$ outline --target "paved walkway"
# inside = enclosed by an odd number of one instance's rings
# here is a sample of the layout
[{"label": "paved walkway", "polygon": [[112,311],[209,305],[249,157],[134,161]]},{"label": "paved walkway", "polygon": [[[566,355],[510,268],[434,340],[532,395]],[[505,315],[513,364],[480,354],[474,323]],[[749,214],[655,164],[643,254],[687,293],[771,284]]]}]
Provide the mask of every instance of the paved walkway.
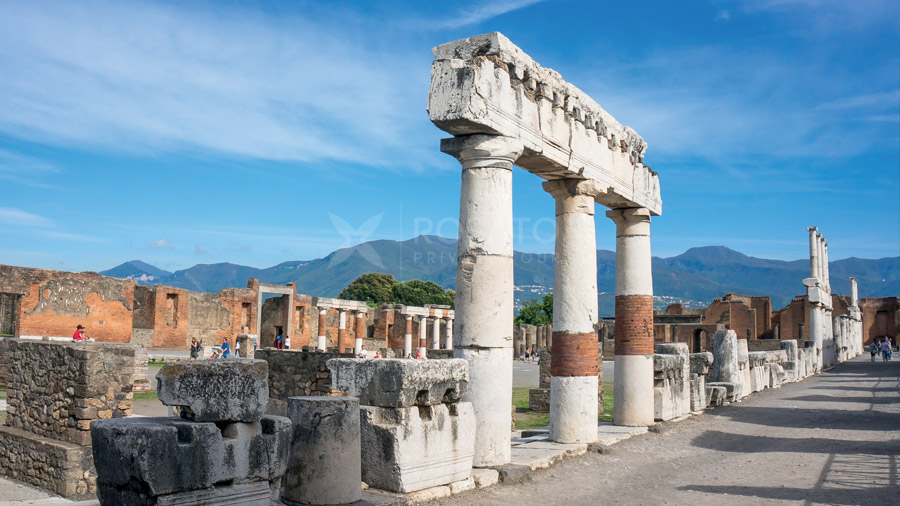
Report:
[{"label": "paved walkway", "polygon": [[616,445],[603,454],[590,453],[533,473],[531,481],[519,485],[497,486],[444,499],[439,504],[453,505],[564,504],[568,506],[595,504],[658,505],[825,504],[854,505],[900,505],[900,477],[900,361],[870,363],[867,354],[823,374],[773,390],[765,390],[731,406],[717,408],[678,423],[665,424],[659,432],[635,437]]}]

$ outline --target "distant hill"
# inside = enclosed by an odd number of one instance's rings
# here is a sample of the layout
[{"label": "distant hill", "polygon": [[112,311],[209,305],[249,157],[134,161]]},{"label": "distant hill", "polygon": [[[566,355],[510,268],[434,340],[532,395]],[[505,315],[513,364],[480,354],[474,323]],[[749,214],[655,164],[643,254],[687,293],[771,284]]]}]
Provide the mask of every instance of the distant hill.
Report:
[{"label": "distant hill", "polygon": [[[369,272],[386,272],[401,281],[413,279],[429,280],[448,288],[455,288],[457,244],[455,240],[431,236],[420,236],[406,241],[377,240],[338,250],[323,258],[306,261],[289,261],[264,269],[226,263],[198,265],[171,273],[139,261],[128,262],[100,274],[134,279],[143,284],[162,284],[195,290],[215,292],[227,287],[244,287],[251,276],[262,282],[280,284],[295,281],[301,293],[334,297],[357,276]],[[668,258],[653,257],[652,262],[654,291],[658,306],[663,307],[669,302],[680,301],[695,307],[705,306],[714,298],[729,292],[772,296],[774,309],[781,308],[803,291],[801,280],[808,276],[808,260],[786,261],[754,258],[722,246],[693,247],[681,255]],[[831,279],[834,293],[849,294],[849,276],[858,278],[861,297],[900,295],[900,257],[878,259],[850,258],[831,262]],[[517,302],[539,296],[552,289],[554,255],[514,252],[514,278]],[[615,280],[615,252],[598,249],[597,257],[600,315],[612,315]]]}]

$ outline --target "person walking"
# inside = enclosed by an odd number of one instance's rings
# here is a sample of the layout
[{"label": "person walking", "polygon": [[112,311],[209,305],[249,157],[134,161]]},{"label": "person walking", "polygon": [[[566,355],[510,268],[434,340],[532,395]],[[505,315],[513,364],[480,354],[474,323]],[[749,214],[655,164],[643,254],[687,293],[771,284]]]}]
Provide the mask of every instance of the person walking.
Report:
[{"label": "person walking", "polygon": [[190,360],[196,360],[200,358],[200,353],[202,349],[202,340],[198,342],[196,338],[192,338],[190,348]]},{"label": "person walking", "polygon": [[280,332],[276,335],[275,342],[275,348],[280,350],[283,349],[283,338],[281,333]]},{"label": "person walking", "polygon": [[881,349],[883,361],[890,361],[892,352],[889,339],[885,338],[882,342]]},{"label": "person walking", "polygon": [[873,341],[870,346],[871,361],[874,362],[875,358],[879,351],[879,345],[877,341]]},{"label": "person walking", "polygon": [[222,358],[229,358],[230,356],[230,345],[227,339],[223,339],[222,345],[221,346],[222,354]]}]

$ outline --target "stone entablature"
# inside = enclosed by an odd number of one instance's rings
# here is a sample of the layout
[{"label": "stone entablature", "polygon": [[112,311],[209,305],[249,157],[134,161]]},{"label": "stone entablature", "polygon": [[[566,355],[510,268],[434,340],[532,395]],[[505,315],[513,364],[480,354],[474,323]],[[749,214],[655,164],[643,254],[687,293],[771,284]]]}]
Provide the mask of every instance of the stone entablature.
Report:
[{"label": "stone entablature", "polygon": [[646,207],[655,215],[661,214],[661,201],[657,174],[641,163],[648,144],[634,130],[621,124],[585,93],[565,80],[555,71],[542,67],[500,33],[496,32],[443,44],[433,49],[436,59],[433,63],[427,110],[434,125],[455,136],[482,134],[496,135],[519,139],[525,148],[513,163],[547,179],[573,178],[595,180],[603,190],[594,196],[596,202],[612,208]]}]

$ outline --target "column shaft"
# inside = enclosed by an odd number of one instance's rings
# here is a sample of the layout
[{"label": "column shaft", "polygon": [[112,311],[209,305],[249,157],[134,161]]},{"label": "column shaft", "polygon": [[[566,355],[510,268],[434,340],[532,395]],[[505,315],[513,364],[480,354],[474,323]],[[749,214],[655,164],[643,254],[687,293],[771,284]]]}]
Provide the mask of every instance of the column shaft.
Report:
[{"label": "column shaft", "polygon": [[367,311],[359,311],[356,313],[355,328],[355,337],[354,350],[355,354],[360,353],[363,344],[363,340],[367,337]]},{"label": "column shaft", "polygon": [[453,319],[449,317],[446,321],[446,325],[445,348],[448,350],[453,350]]},{"label": "column shaft", "polygon": [[327,313],[327,309],[323,308],[320,308],[318,318],[318,328],[317,347],[317,351],[327,351],[327,341],[326,337],[327,327],[326,319]]},{"label": "column shaft", "polygon": [[338,353],[344,353],[347,343],[348,335],[346,317],[346,311],[340,308],[339,313],[339,317],[338,332],[337,341]]},{"label": "column shaft", "polygon": [[[544,188],[554,196],[556,207],[556,230],[554,278],[553,322],[555,333],[550,369],[550,439],[562,443],[590,443],[596,441],[598,432],[598,344],[594,326],[598,313],[594,208],[595,187],[590,181],[561,180],[544,182]],[[543,343],[544,325],[535,328],[537,345]]]},{"label": "column shaft", "polygon": [[809,244],[810,266],[810,277],[818,279],[818,252],[817,231],[817,227],[808,227],[809,235]]},{"label": "column shaft", "polygon": [[[616,254],[614,413],[613,418],[615,425],[634,426],[651,426],[654,422],[653,367],[654,338],[650,235],[650,213],[646,208],[612,210],[606,213],[617,225]],[[554,335],[554,349],[557,343]]]},{"label": "column shaft", "polygon": [[470,383],[463,400],[472,403],[476,418],[474,466],[491,466],[507,464],[510,460],[512,384],[512,324],[514,304],[513,266],[512,165],[524,149],[520,141],[500,136],[473,135],[442,140],[441,150],[456,157],[462,165],[456,294],[454,356],[468,360]]},{"label": "column shaft", "polygon": [[406,324],[404,338],[404,354],[403,358],[407,358],[411,355],[412,347],[412,316],[406,316]]},{"label": "column shaft", "polygon": [[422,316],[419,320],[419,330],[418,349],[425,355],[427,348],[427,317]]},{"label": "column shaft", "polygon": [[432,349],[439,350],[440,348],[440,327],[441,317],[434,317],[433,321],[432,334]]}]

